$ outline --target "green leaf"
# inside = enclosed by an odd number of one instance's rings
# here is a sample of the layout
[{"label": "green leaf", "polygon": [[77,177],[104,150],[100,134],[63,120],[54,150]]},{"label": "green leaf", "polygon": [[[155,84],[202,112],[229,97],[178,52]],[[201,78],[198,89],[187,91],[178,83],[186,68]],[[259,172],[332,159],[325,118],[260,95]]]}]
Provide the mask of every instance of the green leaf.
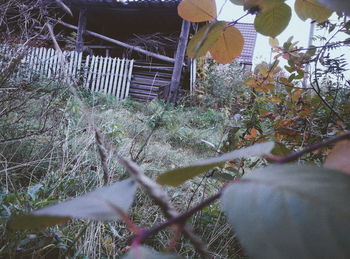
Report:
[{"label": "green leaf", "polygon": [[[292,151],[290,150],[284,145],[278,142],[276,142],[274,147],[271,152],[271,154],[279,157],[285,156],[291,153]],[[267,160],[267,161],[272,162],[273,162],[272,160],[268,159]]]},{"label": "green leaf", "polygon": [[310,166],[288,165],[274,165],[254,171],[243,176],[239,182],[231,185],[225,189],[222,198],[222,205],[229,221],[248,255],[254,258],[347,258],[350,253],[350,205],[349,201],[350,193],[350,176],[335,170]]},{"label": "green leaf", "polygon": [[175,187],[181,184],[187,180],[206,172],[214,167],[219,166],[224,162],[240,158],[244,158],[260,156],[270,153],[274,146],[274,142],[267,142],[265,143],[261,143],[248,147],[239,149],[229,153],[224,154],[218,157],[208,159],[199,161],[192,164],[188,166],[175,169],[166,172],[158,176],[157,181],[159,184],[166,185],[174,186]]},{"label": "green leaf", "polygon": [[[125,212],[128,210],[133,201],[136,190],[136,185],[132,180],[128,179],[105,187],[103,187],[79,197],[37,210],[28,215],[22,215],[14,218],[12,221],[12,226],[21,226],[27,228],[38,228],[38,222],[41,218],[45,220],[44,226],[57,225],[56,221],[59,222],[59,218],[74,218],[96,220],[119,220],[118,212],[114,209],[117,208]],[[25,223],[21,223],[24,219]],[[31,225],[31,219],[33,222]],[[34,220],[36,218],[39,220]]]},{"label": "green leaf", "polygon": [[161,253],[157,252],[152,249],[148,248],[144,246],[137,246],[139,247],[134,247],[130,249],[130,251],[121,259],[179,259],[184,258],[178,255]]},{"label": "green leaf", "polygon": [[310,18],[320,23],[325,21],[332,15],[333,11],[329,10],[331,9],[326,8],[317,2],[317,0],[296,0],[295,3],[295,10],[300,19],[304,21]]},{"label": "green leaf", "polygon": [[238,5],[239,5],[243,6],[245,1],[246,0],[230,0],[233,4]]},{"label": "green leaf", "polygon": [[219,173],[214,173],[214,174],[211,178],[227,182],[232,181],[234,178],[233,174],[232,176],[231,174],[218,172]]},{"label": "green leaf", "polygon": [[348,15],[350,15],[350,2],[347,0],[318,0],[319,3],[322,4],[327,7],[335,11],[347,14]]},{"label": "green leaf", "polygon": [[33,229],[42,229],[48,227],[67,223],[70,219],[69,217],[65,217],[43,216],[38,216],[32,215],[28,214],[30,215],[18,215],[9,221],[9,228],[16,230]]},{"label": "green leaf", "polygon": [[254,24],[256,31],[266,36],[275,37],[284,31],[284,30],[288,25],[291,19],[292,12],[290,7],[287,4],[283,3],[282,4],[274,5],[273,7],[263,11],[257,15],[255,19]]},{"label": "green leaf", "polygon": [[246,10],[250,10],[255,9],[259,11],[264,11],[282,3],[286,1],[284,0],[245,0],[244,3],[244,9]]},{"label": "green leaf", "polygon": [[190,41],[187,48],[187,55],[192,59],[201,57],[205,56],[205,55],[209,50],[218,40],[222,35],[224,28],[228,26],[226,22],[213,22],[213,23],[203,26],[193,37]]},{"label": "green leaf", "polygon": [[40,184],[37,184],[33,186],[31,186],[29,187],[27,192],[29,196],[30,196],[32,200],[36,200],[37,198],[37,194],[43,186],[43,185],[39,183]]}]

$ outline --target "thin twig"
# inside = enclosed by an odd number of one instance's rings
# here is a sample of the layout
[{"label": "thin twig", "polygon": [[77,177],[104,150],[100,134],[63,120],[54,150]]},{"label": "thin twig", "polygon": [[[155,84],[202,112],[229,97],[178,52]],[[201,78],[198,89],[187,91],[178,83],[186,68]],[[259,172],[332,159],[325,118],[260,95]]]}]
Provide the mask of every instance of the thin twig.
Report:
[{"label": "thin twig", "polygon": [[194,207],[179,215],[170,219],[165,222],[154,227],[150,229],[142,231],[140,235],[136,237],[138,242],[142,243],[145,239],[153,235],[163,229],[164,229],[169,226],[176,224],[185,223],[187,219],[189,219],[192,215],[211,204],[213,202],[220,198],[222,194],[223,190],[223,189],[217,193],[203,201]]},{"label": "thin twig", "polygon": [[[127,160],[121,157],[118,157],[119,161],[129,172],[136,182],[140,184],[152,198],[162,210],[165,216],[170,220],[176,217],[180,215],[171,203],[169,198],[165,191],[156,183],[145,175],[142,169],[137,166],[134,162]],[[185,223],[183,230],[185,237],[189,239],[196,250],[200,254],[202,258],[211,258],[210,254],[206,247],[206,244],[198,237],[194,234],[191,226]],[[139,245],[137,238],[133,243],[135,245]]]},{"label": "thin twig", "polygon": [[96,129],[95,132],[95,138],[99,153],[102,167],[103,172],[104,184],[105,185],[107,185],[109,182],[110,175],[107,163],[108,157],[107,151],[104,144],[103,137],[100,131]]},{"label": "thin twig", "polygon": [[281,158],[275,160],[275,163],[280,164],[282,164],[297,160],[299,158],[305,154],[306,154],[321,148],[332,144],[340,141],[346,139],[350,138],[350,132],[347,132],[342,134],[313,145],[311,145],[302,150],[285,156]]},{"label": "thin twig", "polygon": [[[88,123],[95,133],[95,140],[98,147],[101,162],[102,166],[104,182],[104,185],[108,184],[109,180],[109,172],[107,164],[107,153],[108,148],[101,132],[95,124],[94,122],[92,113],[81,100],[76,90],[75,83],[70,81],[68,84],[68,90],[72,93]],[[58,51],[59,55],[60,62],[63,69],[64,78],[68,78],[68,75],[66,67],[66,61],[62,51],[58,44],[53,31],[51,24],[47,23],[46,25],[48,29],[56,50]]]}]

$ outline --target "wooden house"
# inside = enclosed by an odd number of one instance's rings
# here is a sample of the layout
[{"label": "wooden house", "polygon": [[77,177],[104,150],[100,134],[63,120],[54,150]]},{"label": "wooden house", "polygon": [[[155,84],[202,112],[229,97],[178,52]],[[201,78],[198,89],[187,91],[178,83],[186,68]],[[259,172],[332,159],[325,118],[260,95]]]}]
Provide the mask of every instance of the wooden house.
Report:
[{"label": "wooden house", "polygon": [[[177,6],[181,0],[64,0],[65,4],[69,7],[73,15],[65,15],[55,26],[55,32],[64,31],[74,35],[74,48],[67,46],[67,40],[61,42],[68,61],[68,73],[75,77],[81,76],[84,80],[83,85],[91,90],[114,95],[119,99],[129,98],[139,101],[147,101],[156,98],[161,98],[174,103],[184,90],[192,91],[196,77],[196,62],[185,57],[186,46],[190,35],[197,30],[198,25],[182,20],[177,13]],[[25,60],[37,74],[45,74],[52,77],[56,72],[60,70],[56,52],[52,49],[37,48],[31,50]],[[241,30],[245,39],[245,48],[238,62],[247,69],[251,67],[256,37],[256,33],[252,24],[237,24],[236,27]]]},{"label": "wooden house", "polygon": [[[129,95],[132,99],[141,101],[148,100],[158,97],[174,101],[180,94],[180,89],[192,89],[195,82],[195,61],[185,59],[185,49],[190,33],[195,31],[197,26],[181,19],[177,13],[177,6],[181,0],[64,0],[73,12],[74,17],[65,21],[71,24],[77,24],[77,35],[76,50],[91,54],[134,59]],[[238,60],[245,68],[251,68],[256,37],[256,33],[252,24],[236,24],[245,37],[245,48],[241,56]],[[118,42],[109,41],[102,37],[96,37],[87,31],[95,32],[111,39],[115,39],[128,45],[115,44]],[[145,49],[148,53],[142,52],[138,49]]]}]

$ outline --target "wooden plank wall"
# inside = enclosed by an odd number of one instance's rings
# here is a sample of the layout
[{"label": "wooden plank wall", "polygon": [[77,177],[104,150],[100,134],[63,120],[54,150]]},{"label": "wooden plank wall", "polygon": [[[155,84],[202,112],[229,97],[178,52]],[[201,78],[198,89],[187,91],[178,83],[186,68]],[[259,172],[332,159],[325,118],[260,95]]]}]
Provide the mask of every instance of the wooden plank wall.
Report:
[{"label": "wooden plank wall", "polygon": [[170,86],[172,74],[173,66],[169,64],[154,63],[150,63],[146,61],[142,60],[138,60],[134,62],[133,71],[133,76],[131,82],[130,91],[130,95],[131,99],[138,101],[148,101],[152,100],[156,98],[164,98],[164,91],[166,87]]},{"label": "wooden plank wall", "polygon": [[91,56],[83,57],[82,52],[68,51],[63,52],[66,62],[66,66],[62,68],[59,52],[53,49],[30,47],[32,48],[18,49],[6,45],[0,46],[0,68],[3,72],[9,64],[21,55],[22,50],[24,54],[20,61],[17,72],[13,75],[13,79],[24,79],[28,80],[49,79],[62,80],[67,83],[73,80],[81,81],[82,85],[86,88],[94,92],[99,92],[115,96],[120,100],[129,97],[131,81],[133,70],[134,60],[96,56]]}]

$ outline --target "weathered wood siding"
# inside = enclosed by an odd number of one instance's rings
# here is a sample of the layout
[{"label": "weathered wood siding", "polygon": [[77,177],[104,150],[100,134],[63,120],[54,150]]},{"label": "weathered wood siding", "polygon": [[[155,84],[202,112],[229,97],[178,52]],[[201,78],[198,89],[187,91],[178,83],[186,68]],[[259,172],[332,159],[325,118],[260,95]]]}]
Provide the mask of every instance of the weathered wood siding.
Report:
[{"label": "weathered wood siding", "polygon": [[155,98],[162,98],[164,94],[165,89],[170,86],[171,78],[172,74],[173,66],[164,64],[156,63],[151,63],[144,61],[140,60],[135,62],[133,68],[133,76],[131,81],[130,92],[130,96],[133,100],[142,101],[149,101]]}]

